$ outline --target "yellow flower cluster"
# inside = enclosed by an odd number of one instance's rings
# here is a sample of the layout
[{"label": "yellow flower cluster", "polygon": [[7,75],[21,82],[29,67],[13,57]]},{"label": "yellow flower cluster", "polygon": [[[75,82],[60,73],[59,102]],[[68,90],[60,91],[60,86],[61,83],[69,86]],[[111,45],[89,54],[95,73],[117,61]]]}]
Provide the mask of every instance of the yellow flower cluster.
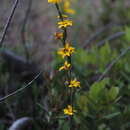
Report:
[{"label": "yellow flower cluster", "polygon": [[59,40],[63,39],[63,33],[61,32],[57,32],[54,34],[55,38],[55,39]]},{"label": "yellow flower cluster", "polygon": [[72,21],[70,20],[65,20],[58,22],[58,28],[65,28],[71,26],[72,26]]},{"label": "yellow flower cluster", "polygon": [[75,14],[75,10],[73,10],[70,6],[70,0],[48,0],[48,3],[53,3],[54,4],[59,3],[63,1],[63,9],[65,13],[71,14]]},{"label": "yellow flower cluster", "polygon": [[60,3],[62,1],[60,0],[48,0],[48,3],[55,3],[53,4],[57,3]]},{"label": "yellow flower cluster", "polygon": [[67,108],[64,109],[64,114],[72,116],[76,111],[71,105],[68,105]]},{"label": "yellow flower cluster", "polygon": [[63,67],[62,65],[59,69],[59,71],[64,70],[69,70],[71,66],[71,64],[70,64],[66,61],[65,60]]},{"label": "yellow flower cluster", "polygon": [[[70,14],[74,14],[75,12],[74,10],[70,8],[70,0],[48,0],[49,3],[52,3],[56,5],[56,8],[59,14],[58,19],[59,20],[61,20],[56,24],[58,24],[58,28],[62,29],[63,32],[57,32],[54,34],[55,38],[55,39],[60,40],[61,40],[64,46],[63,48],[59,48],[57,52],[57,54],[61,56],[64,60],[65,59],[63,66],[62,65],[59,69],[59,71],[65,70],[69,72],[71,72],[71,66],[72,68],[71,61],[71,57],[74,52],[75,52],[75,48],[72,46],[71,45],[71,44],[66,41],[66,38],[67,34],[66,36],[67,31],[66,28],[72,26],[73,24],[74,23],[70,20],[68,20],[68,16],[66,15],[65,15],[66,13]],[[67,81],[68,84],[66,85],[70,88],[76,88],[80,87],[80,83],[76,78],[71,80],[72,76],[71,77],[71,73],[67,73],[69,78],[69,81]],[[76,111],[73,107],[72,105],[69,105],[63,110],[65,115],[72,116]],[[61,12],[59,5],[60,2],[63,2],[63,8],[61,9],[63,9]],[[62,14],[63,11],[65,14]],[[72,91],[73,94],[73,89],[71,89]]]},{"label": "yellow flower cluster", "polygon": [[75,9],[74,11],[71,7],[70,9],[70,0],[65,0],[64,3],[64,7],[63,5],[64,12],[65,12],[69,14],[75,14]]},{"label": "yellow flower cluster", "polygon": [[69,86],[67,87],[76,87],[74,88],[80,87],[80,82],[75,79],[73,80],[71,80]]},{"label": "yellow flower cluster", "polygon": [[76,49],[69,45],[71,44],[67,43],[66,43],[64,48],[60,48],[57,53],[57,54],[61,55],[62,59],[63,58],[66,56],[71,56],[71,55],[74,51]]}]

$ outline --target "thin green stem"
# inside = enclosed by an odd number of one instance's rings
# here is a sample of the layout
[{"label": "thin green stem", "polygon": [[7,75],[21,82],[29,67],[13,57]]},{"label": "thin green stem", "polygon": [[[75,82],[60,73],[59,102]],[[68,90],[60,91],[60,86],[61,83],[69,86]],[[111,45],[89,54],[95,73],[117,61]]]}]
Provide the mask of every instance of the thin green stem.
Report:
[{"label": "thin green stem", "polygon": [[62,14],[62,13],[59,7],[58,3],[57,2],[55,5],[58,12],[59,16],[62,21],[64,20]]},{"label": "thin green stem", "polygon": [[67,37],[67,29],[65,28],[63,28],[64,32],[63,33],[63,45],[65,46],[66,41]]},{"label": "thin green stem", "polygon": [[[64,19],[62,13],[58,4],[57,2],[55,5],[59,16],[62,22],[63,20],[64,22]],[[63,28],[63,40],[62,41],[64,47],[66,42],[67,36],[67,29],[65,28]]]}]

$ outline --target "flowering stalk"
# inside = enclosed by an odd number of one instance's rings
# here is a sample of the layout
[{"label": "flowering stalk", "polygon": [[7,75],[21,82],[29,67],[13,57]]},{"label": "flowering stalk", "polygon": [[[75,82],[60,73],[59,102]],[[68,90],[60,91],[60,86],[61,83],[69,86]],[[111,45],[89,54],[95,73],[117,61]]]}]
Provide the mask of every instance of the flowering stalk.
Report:
[{"label": "flowering stalk", "polygon": [[[67,45],[66,43],[67,35],[67,28],[65,27],[61,28],[63,29],[63,38],[62,42],[65,49],[67,50],[67,46],[66,48]],[[60,18],[63,23],[64,20],[63,15],[59,7],[58,3],[55,4],[55,5],[58,12]],[[70,98],[71,102],[70,100],[71,104],[71,105],[73,109],[73,87],[70,92],[70,94],[71,100]],[[71,75],[71,71],[72,65],[69,70],[68,68],[68,76],[67,76],[70,83],[70,81],[72,76]],[[67,53],[69,54],[65,56],[67,56],[67,61],[69,64],[70,66],[71,64],[71,54]],[[64,59],[64,54],[62,56]],[[65,68],[63,67],[60,68],[61,71],[61,68]],[[73,110],[72,108],[72,112],[73,114]],[[72,119],[72,116],[71,117]]]},{"label": "flowering stalk", "polygon": [[[67,75],[69,83],[71,80],[71,76],[72,78],[71,73],[72,68],[71,63],[71,54],[74,52],[74,48],[71,47],[71,48],[69,48],[69,44],[67,42],[66,44],[67,34],[67,28],[65,27],[61,28],[63,29],[63,40],[62,41],[64,48],[62,48],[66,50],[62,53],[63,54],[61,54],[63,58],[66,56],[67,56],[67,61],[66,60],[64,66],[59,69],[60,70],[62,70],[64,68],[66,71],[66,67],[65,67],[67,64],[68,63],[69,68],[68,69],[68,77]],[[68,107],[68,108],[70,111],[69,107],[70,108],[72,109],[70,113],[71,116],[72,114],[71,118],[72,120],[73,112],[76,112],[74,111],[73,110],[73,87],[70,92],[70,95],[71,99],[70,100],[72,101],[70,101],[71,107],[70,106],[69,104]],[[57,2],[55,5],[58,12],[60,18],[63,23],[64,19],[61,11]],[[72,53],[71,53],[68,51],[67,50],[67,48],[70,49],[72,48],[72,51],[71,50]],[[65,52],[66,51],[68,52],[65,53]],[[59,54],[60,56],[60,53]]]},{"label": "flowering stalk", "polygon": [[[59,68],[59,71],[63,71],[63,70],[67,71],[67,85],[70,91],[69,95],[70,99],[70,105],[66,106],[68,107],[64,109],[64,114],[68,115],[70,117],[70,121],[71,129],[74,129],[72,128],[73,126],[73,115],[76,111],[73,106],[73,100],[74,92],[74,88],[80,87],[80,82],[75,79],[72,79],[72,68],[71,57],[74,52],[75,52],[75,48],[72,47],[70,43],[67,42],[67,27],[72,26],[72,24],[73,24],[71,20],[66,19],[67,17],[65,14],[64,16],[61,10],[60,11],[59,3],[63,0],[48,0],[49,3],[54,3],[55,5],[59,16],[57,17],[61,20],[58,23],[58,28],[62,29],[63,31],[63,33],[55,33],[56,39],[60,39],[62,41],[63,47],[64,48],[60,48],[57,52],[57,54],[61,56],[64,60],[64,65]],[[71,9],[67,8],[64,9],[67,11],[67,9],[69,10]]]}]

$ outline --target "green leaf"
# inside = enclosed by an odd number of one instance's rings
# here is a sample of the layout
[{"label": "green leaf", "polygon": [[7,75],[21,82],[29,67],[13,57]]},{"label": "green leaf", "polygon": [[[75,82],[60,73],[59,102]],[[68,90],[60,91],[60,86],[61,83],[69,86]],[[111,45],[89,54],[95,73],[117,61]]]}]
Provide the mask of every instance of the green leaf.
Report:
[{"label": "green leaf", "polygon": [[130,28],[128,27],[126,27],[125,30],[126,34],[125,37],[128,42],[130,42]]},{"label": "green leaf", "polygon": [[103,118],[107,119],[111,119],[115,117],[116,116],[120,115],[122,113],[118,112],[114,112],[116,113],[109,114],[103,117]]},{"label": "green leaf", "polygon": [[115,100],[119,93],[119,88],[117,87],[111,87],[111,88],[108,92],[108,97],[110,101],[111,101]]},{"label": "green leaf", "polygon": [[99,58],[99,63],[100,67],[99,65],[100,68],[99,68],[101,72],[104,71],[105,67],[106,69],[106,66],[110,61],[112,57],[111,54],[111,49],[109,45],[109,43],[105,43],[107,44],[103,44],[105,45],[101,47],[99,51],[100,59]]},{"label": "green leaf", "polygon": [[87,57],[87,52],[81,48],[80,48],[76,50],[74,57],[74,61],[79,65],[79,64],[82,65],[86,65],[86,64],[88,60],[87,59],[88,55]]},{"label": "green leaf", "polygon": [[109,79],[107,78],[99,82],[94,83],[91,87],[90,90],[89,95],[91,99],[97,100],[100,95],[100,94],[105,87],[105,85],[109,83]]}]

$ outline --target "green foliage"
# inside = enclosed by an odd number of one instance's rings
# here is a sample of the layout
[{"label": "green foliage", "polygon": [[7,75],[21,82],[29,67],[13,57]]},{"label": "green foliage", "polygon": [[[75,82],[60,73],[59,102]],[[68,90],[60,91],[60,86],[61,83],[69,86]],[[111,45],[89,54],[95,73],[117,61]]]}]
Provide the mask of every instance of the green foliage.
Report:
[{"label": "green foliage", "polygon": [[[116,44],[112,45],[112,43],[106,42],[103,46],[99,47],[93,46],[87,50],[82,49],[77,47],[76,51],[72,58],[72,63],[74,67],[74,72],[78,75],[81,82],[81,90],[77,91],[79,92],[75,94],[75,101],[76,99],[75,105],[78,111],[74,117],[75,123],[75,127],[79,129],[80,130],[107,130],[120,129],[122,130],[129,129],[130,127],[128,122],[130,121],[129,115],[130,113],[129,105],[130,101],[129,102],[130,94],[129,88],[130,80],[129,78],[130,74],[130,57],[129,59],[130,52],[128,51],[115,63],[107,73],[106,78],[100,81],[98,81],[99,76],[103,73],[110,64],[124,51],[129,47],[129,28],[128,26],[126,30],[126,34],[120,41],[119,46],[115,45]],[[54,67],[58,66],[60,63],[60,59],[56,59],[57,55],[54,59],[55,59],[55,63]],[[62,128],[64,129],[68,129],[66,123],[66,121],[61,121],[65,123],[64,125],[59,124],[64,127]],[[59,84],[59,88],[58,86],[58,82],[56,82],[56,85],[58,89],[57,92],[63,86]],[[96,74],[97,76],[96,80],[92,81],[91,80]],[[59,80],[59,76],[63,75],[63,73],[60,73],[62,74],[55,78]],[[115,124],[119,124],[118,126]]]},{"label": "green foliage", "polygon": [[[119,95],[119,88],[117,87],[113,87],[107,88],[107,85],[110,85],[109,79],[104,79],[103,81],[97,82],[93,84],[88,92],[85,92],[81,93],[81,95],[77,97],[77,104],[80,110],[83,119],[84,118],[89,119],[89,118],[93,119],[92,122],[87,122],[90,123],[90,126],[92,125],[91,123],[98,122],[99,124],[96,124],[95,127],[97,130],[98,126],[101,130],[100,122],[104,122],[105,124],[105,120],[111,120],[117,117],[121,114],[120,110],[117,109],[117,103],[116,103],[118,99]],[[107,125],[106,123],[105,125]]]},{"label": "green foliage", "polygon": [[63,130],[70,130],[70,126],[69,121],[64,120],[60,120],[59,123],[60,127],[61,125],[60,129]]}]

